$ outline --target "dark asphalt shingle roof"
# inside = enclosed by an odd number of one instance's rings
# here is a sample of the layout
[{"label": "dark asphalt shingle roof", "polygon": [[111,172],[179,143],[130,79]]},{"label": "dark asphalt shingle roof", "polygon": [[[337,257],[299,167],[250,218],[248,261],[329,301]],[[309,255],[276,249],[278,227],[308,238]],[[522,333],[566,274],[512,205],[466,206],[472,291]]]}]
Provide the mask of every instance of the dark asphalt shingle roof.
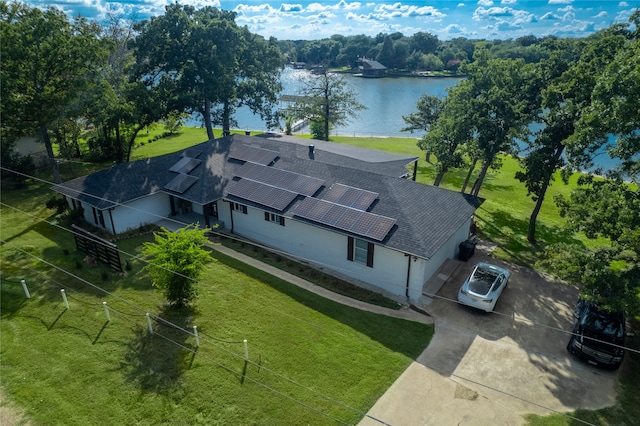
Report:
[{"label": "dark asphalt shingle roof", "polygon": [[[323,179],[326,183],[315,196],[322,198],[324,192],[336,182],[378,193],[379,197],[368,211],[396,219],[396,224],[381,243],[387,247],[418,256],[429,258],[472,216],[480,201],[475,197],[401,178],[408,174],[406,167],[418,157],[393,154],[327,142],[282,136],[267,135],[260,137],[235,135],[197,145],[189,149],[189,154],[200,152],[197,158],[202,162],[188,174],[198,177],[197,181],[182,194],[172,194],[198,204],[206,204],[226,197],[225,188],[233,180],[234,171],[244,163],[229,158],[229,154],[242,144],[270,150],[279,153],[272,167]],[[163,188],[177,175],[170,168],[181,159],[184,151],[113,166],[108,169],[54,186],[54,190],[100,209],[105,209],[159,192],[173,193]],[[295,200],[285,212],[277,212],[291,218]],[[313,155],[309,149],[310,143],[314,145]]]}]

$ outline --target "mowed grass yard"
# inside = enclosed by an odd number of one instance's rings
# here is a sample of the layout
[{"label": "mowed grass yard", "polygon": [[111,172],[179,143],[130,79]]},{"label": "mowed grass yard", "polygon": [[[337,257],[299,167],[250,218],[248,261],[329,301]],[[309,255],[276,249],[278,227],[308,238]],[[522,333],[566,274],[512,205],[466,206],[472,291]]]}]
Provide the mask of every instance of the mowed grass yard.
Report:
[{"label": "mowed grass yard", "polygon": [[[144,263],[138,259],[142,242],[153,239],[149,234],[118,242],[123,262],[128,260],[132,268],[124,276],[108,271],[106,267],[88,265],[75,250],[72,234],[48,223],[56,220],[43,201],[50,196],[47,184],[35,183],[20,191],[3,188],[1,217],[2,261],[1,311],[2,325],[0,370],[5,394],[24,412],[32,424],[86,425],[91,424],[355,424],[430,341],[434,327],[371,314],[336,304],[212,251],[212,259],[199,281],[200,296],[192,309],[168,308],[140,270]],[[154,335],[148,331],[146,311],[179,327],[154,319]],[[27,281],[32,298],[26,299],[20,280]],[[66,310],[60,289],[64,288],[71,308]],[[243,342],[246,338],[250,362],[245,363]],[[107,322],[103,304],[106,300],[112,321]],[[198,327],[199,348],[192,333],[194,324]]]},{"label": "mowed grass yard", "polygon": [[[176,312],[166,308],[147,280],[138,272],[143,263],[132,258],[132,270],[124,277],[112,276],[103,282],[101,267],[74,269],[79,257],[69,234],[36,219],[52,220],[52,212],[44,208],[49,186],[37,183],[20,192],[3,190],[1,216],[2,252],[2,382],[5,391],[34,423],[83,424],[99,423],[182,424],[314,424],[355,423],[427,344],[433,331],[431,327],[375,316],[336,305],[221,256],[209,266],[200,284],[201,296],[192,312]],[[500,244],[495,254],[517,264],[533,266],[542,248],[555,242],[573,242],[590,247],[603,243],[566,232],[552,198],[555,193],[568,193],[575,184],[575,177],[568,187],[557,180],[551,188],[538,221],[538,245],[532,246],[525,239],[532,203],[523,186],[513,178],[519,164],[507,156],[501,169],[490,171],[480,195],[486,200],[476,213],[481,237]],[[622,372],[619,403],[610,409],[572,414],[595,424],[630,424],[625,419],[640,417],[640,385],[637,355],[632,353]],[[333,141],[419,156],[418,181],[431,184],[436,173],[411,138],[367,138],[333,137]],[[185,129],[182,134],[143,145],[133,152],[133,159],[179,150],[207,139],[203,129]],[[196,350],[193,336],[160,323],[154,336],[148,334],[143,310],[170,319],[187,331],[197,324],[202,345]],[[110,297],[42,264],[26,252],[57,261],[67,269],[110,291]],[[530,417],[533,425],[572,425],[572,419],[559,415],[549,418]],[[466,170],[449,173],[442,186],[459,191]],[[120,248],[136,256],[145,236],[118,242]],[[19,281],[20,275],[33,284],[32,299],[25,300]],[[63,286],[79,300],[70,299],[71,310],[65,311],[59,290]],[[106,324],[102,300],[123,313],[112,312],[112,322]],[[248,339],[250,361],[245,367],[241,339]],[[5,205],[20,206],[28,215]]]}]

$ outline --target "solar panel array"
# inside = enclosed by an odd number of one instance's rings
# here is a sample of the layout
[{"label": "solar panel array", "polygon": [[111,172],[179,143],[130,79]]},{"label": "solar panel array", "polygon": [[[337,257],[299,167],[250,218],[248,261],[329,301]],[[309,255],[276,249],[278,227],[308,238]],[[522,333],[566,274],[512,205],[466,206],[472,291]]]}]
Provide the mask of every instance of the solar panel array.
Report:
[{"label": "solar panel array", "polygon": [[244,145],[239,145],[229,156],[230,158],[253,163],[265,165],[271,164],[279,155],[277,152],[264,149],[256,147]]},{"label": "solar panel array", "polygon": [[378,193],[365,190],[337,183],[328,188],[321,199],[357,209],[366,211],[378,197]]},{"label": "solar panel array", "polygon": [[197,167],[202,161],[194,158],[187,157],[183,157],[170,168],[169,170],[173,172],[180,173],[188,173]]},{"label": "solar panel array", "polygon": [[343,205],[315,198],[305,198],[297,204],[293,212],[294,215],[358,235],[380,241],[384,239],[395,224],[396,220],[391,218],[356,209]]},{"label": "solar panel array", "polygon": [[165,185],[164,189],[170,190],[181,194],[191,187],[198,179],[198,177],[190,175],[184,173],[180,173],[166,185]]},{"label": "solar panel array", "polygon": [[254,163],[246,163],[235,171],[235,176],[251,180],[269,185],[299,194],[307,196],[311,196],[316,193],[324,183],[324,180],[296,173]]},{"label": "solar panel array", "polygon": [[247,179],[240,179],[227,189],[227,195],[233,196],[248,200],[279,211],[285,210],[298,195],[297,193],[251,180]]}]

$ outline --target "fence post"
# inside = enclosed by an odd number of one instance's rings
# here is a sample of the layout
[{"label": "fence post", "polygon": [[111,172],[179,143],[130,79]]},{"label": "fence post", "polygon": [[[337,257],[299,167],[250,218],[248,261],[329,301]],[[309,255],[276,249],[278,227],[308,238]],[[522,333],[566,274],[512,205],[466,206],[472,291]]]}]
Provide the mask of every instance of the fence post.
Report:
[{"label": "fence post", "polygon": [[107,322],[110,322],[110,315],[108,306],[106,301],[103,302],[103,308],[104,306],[105,313],[107,320]]},{"label": "fence post", "polygon": [[23,279],[21,282],[26,298],[30,298],[30,294],[28,289],[26,285],[26,281]]},{"label": "fence post", "polygon": [[199,338],[197,330],[197,326],[195,325],[194,324],[193,329],[196,343],[196,347],[199,347]]},{"label": "fence post", "polygon": [[152,334],[154,333],[152,325],[152,320],[151,322],[150,314],[148,313],[146,313],[147,322],[148,326],[149,333]]},{"label": "fence post", "polygon": [[64,303],[67,310],[69,310],[69,304],[67,298],[66,293],[64,289],[61,289],[61,292]]},{"label": "fence post", "polygon": [[245,361],[249,362],[248,345],[247,341],[245,338],[243,341],[244,347],[244,351]]}]

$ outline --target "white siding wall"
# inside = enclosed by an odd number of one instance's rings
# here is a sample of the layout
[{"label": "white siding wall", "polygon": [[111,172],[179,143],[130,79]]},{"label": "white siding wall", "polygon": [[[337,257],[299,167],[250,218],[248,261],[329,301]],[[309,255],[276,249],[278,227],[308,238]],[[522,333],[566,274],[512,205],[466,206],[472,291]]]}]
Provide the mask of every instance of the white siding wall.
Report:
[{"label": "white siding wall", "polygon": [[[374,262],[372,267],[347,259],[347,235],[331,232],[316,226],[295,219],[285,218],[285,226],[264,220],[264,211],[249,207],[246,215],[238,211],[233,211],[233,232],[247,238],[284,251],[350,277],[361,280],[397,296],[404,297],[406,289],[407,269],[407,257],[402,253],[376,245],[374,249]],[[223,212],[228,212],[229,207],[228,203],[221,203],[220,219],[225,221],[228,230],[231,226],[231,222],[224,219]]]},{"label": "white siding wall", "polygon": [[[154,223],[171,214],[171,209],[169,195],[162,193],[155,194],[129,203],[125,206],[118,206],[111,211],[116,233],[120,233],[124,232],[128,229],[134,229],[144,224]],[[104,211],[106,228],[111,230],[111,224],[108,211]],[[90,211],[91,217],[90,222],[93,223],[93,217]]]},{"label": "white siding wall", "polygon": [[418,259],[412,265],[411,273],[410,294],[409,296],[410,300],[417,300],[422,293],[423,285],[435,274],[446,259],[453,258],[457,258],[459,250],[459,244],[467,239],[471,222],[471,217],[458,230],[442,247],[431,259]]}]

